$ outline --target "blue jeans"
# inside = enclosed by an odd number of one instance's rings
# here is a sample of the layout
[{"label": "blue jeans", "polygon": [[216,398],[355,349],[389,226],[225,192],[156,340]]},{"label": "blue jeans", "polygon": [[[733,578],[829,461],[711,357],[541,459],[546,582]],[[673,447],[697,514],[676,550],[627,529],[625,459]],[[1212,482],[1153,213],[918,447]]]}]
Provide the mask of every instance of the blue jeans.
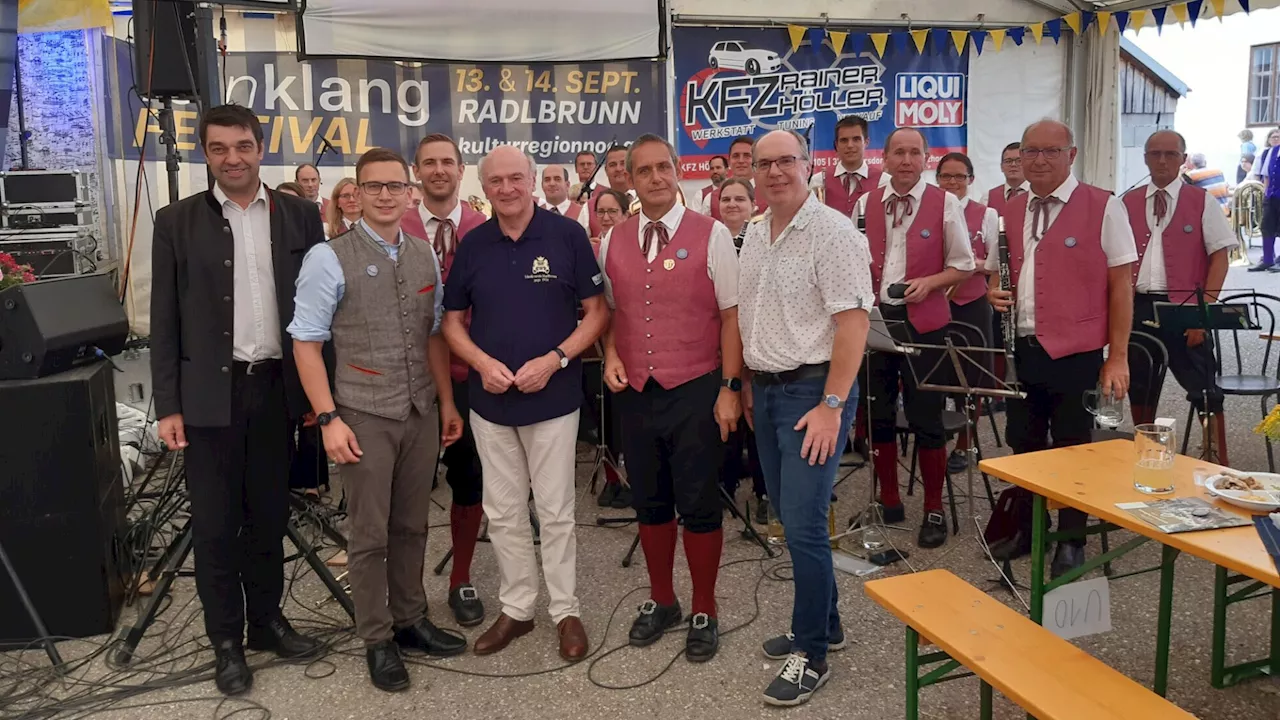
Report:
[{"label": "blue jeans", "polygon": [[813,378],[782,385],[765,386],[753,384],[754,409],[753,414],[758,452],[769,500],[785,529],[786,541],[792,558],[795,589],[791,630],[795,637],[793,647],[815,662],[825,662],[829,637],[838,633],[840,628],[835,580],[828,529],[830,498],[839,463],[855,413],[859,389],[855,382],[843,411],[836,443],[837,454],[824,463],[811,466],[801,454],[804,434],[793,429],[801,417],[820,404],[824,393],[825,378]]}]

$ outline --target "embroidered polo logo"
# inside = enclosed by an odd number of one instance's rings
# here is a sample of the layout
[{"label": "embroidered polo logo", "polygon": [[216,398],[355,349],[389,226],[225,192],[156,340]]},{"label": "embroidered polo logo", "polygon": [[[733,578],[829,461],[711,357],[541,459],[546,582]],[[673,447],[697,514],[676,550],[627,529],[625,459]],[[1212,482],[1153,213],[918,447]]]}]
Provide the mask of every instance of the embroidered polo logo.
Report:
[{"label": "embroidered polo logo", "polygon": [[531,273],[535,275],[546,275],[550,273],[549,262],[545,257],[539,255],[534,261],[532,266]]}]

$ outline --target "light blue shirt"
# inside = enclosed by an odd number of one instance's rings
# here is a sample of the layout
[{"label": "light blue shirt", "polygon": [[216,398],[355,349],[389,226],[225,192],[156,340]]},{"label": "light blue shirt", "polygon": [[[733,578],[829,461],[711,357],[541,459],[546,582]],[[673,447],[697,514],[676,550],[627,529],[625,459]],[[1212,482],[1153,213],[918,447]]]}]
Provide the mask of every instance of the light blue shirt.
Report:
[{"label": "light blue shirt", "polygon": [[[333,316],[345,292],[344,273],[337,255],[327,242],[314,246],[305,256],[296,282],[295,314],[287,330],[295,340],[306,342],[325,342],[330,340]],[[434,320],[431,335],[439,334],[443,315],[443,288],[440,282],[441,272],[438,259],[432,250],[431,255],[437,281],[434,303]],[[399,248],[406,238],[401,231],[397,244],[387,243],[361,219],[359,223],[363,229],[393,261],[397,261]]]}]

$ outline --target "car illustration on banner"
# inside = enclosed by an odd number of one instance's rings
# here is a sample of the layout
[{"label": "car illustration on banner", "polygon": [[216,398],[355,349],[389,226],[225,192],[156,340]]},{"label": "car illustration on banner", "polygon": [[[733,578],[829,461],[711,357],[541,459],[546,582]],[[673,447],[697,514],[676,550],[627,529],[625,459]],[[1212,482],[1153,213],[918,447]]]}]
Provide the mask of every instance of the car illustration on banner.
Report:
[{"label": "car illustration on banner", "polygon": [[774,72],[782,68],[782,61],[776,53],[770,50],[753,48],[747,43],[740,41],[721,41],[714,44],[708,56],[708,64],[711,69],[722,69],[743,70],[749,75]]}]

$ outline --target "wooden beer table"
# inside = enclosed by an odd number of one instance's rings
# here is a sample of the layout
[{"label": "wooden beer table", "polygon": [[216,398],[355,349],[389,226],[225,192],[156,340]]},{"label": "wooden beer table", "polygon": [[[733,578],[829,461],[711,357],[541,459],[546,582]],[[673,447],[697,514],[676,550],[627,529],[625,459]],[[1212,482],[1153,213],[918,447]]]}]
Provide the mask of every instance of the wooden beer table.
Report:
[{"label": "wooden beer table", "polygon": [[[1108,441],[984,460],[978,465],[982,471],[1034,493],[1032,538],[1031,619],[1042,625],[1045,594],[1153,540],[1163,545],[1160,566],[1111,576],[1115,579],[1159,570],[1160,587],[1154,691],[1164,697],[1167,686],[1175,559],[1183,552],[1215,564],[1211,682],[1215,688],[1224,688],[1250,678],[1265,675],[1280,676],[1280,574],[1253,526],[1167,534],[1115,506],[1119,503],[1150,501],[1179,497],[1203,497],[1225,511],[1248,516],[1244,510],[1211,498],[1204,488],[1195,486],[1193,472],[1196,467],[1218,472],[1222,467],[1180,454],[1175,459],[1173,493],[1151,496],[1133,489],[1134,448],[1131,440]],[[1058,579],[1046,580],[1045,552],[1050,542],[1079,537],[1080,533],[1045,532],[1047,502],[1080,510],[1102,521],[1085,529],[1086,536],[1125,528],[1138,536],[1093,558]],[[1226,631],[1228,606],[1270,594],[1271,602],[1270,649],[1268,658],[1226,666]]]}]

